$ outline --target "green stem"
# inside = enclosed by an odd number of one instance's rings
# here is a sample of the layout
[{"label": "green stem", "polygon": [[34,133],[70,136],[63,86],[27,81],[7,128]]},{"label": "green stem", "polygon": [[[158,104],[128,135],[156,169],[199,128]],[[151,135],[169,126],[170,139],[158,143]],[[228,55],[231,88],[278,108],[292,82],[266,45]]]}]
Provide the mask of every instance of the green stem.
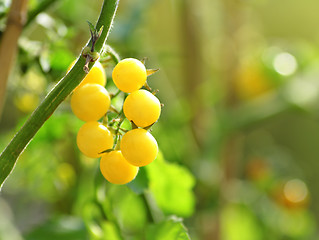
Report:
[{"label": "green stem", "polygon": [[[82,80],[86,74],[83,70],[83,67],[85,63],[85,59],[83,57],[79,57],[71,70],[57,84],[49,93],[34,112],[32,114],[22,127],[16,134],[0,155],[0,190],[3,184],[3,183],[12,171],[19,156],[34,136],[44,123],[53,113],[58,106],[72,91]],[[95,46],[96,52],[101,52],[103,46],[106,40],[112,24],[119,1],[120,0],[104,0],[102,8],[96,27],[99,30],[103,24],[104,29],[100,37]],[[89,68],[93,67],[93,63],[89,63]],[[91,41],[86,45],[89,46]]]},{"label": "green stem", "polygon": [[[116,151],[117,150],[118,142],[120,137],[120,133],[119,133],[121,125],[125,119],[123,116],[117,126],[117,128],[115,134],[115,138],[113,147]],[[123,113],[123,111],[120,112]]]},{"label": "green stem", "polygon": [[106,53],[108,53],[110,57],[111,57],[115,64],[119,63],[121,59],[120,58],[116,51],[108,45],[106,48]]}]

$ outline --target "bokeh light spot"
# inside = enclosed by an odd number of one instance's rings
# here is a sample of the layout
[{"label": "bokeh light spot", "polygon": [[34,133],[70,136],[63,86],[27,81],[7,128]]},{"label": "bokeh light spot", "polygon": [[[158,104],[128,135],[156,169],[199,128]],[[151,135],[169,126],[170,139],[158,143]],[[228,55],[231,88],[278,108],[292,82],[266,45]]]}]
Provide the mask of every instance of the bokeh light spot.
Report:
[{"label": "bokeh light spot", "polygon": [[274,57],[273,65],[274,69],[280,74],[286,76],[292,75],[296,70],[297,68],[297,62],[294,56],[286,52],[282,52],[282,53],[277,54],[275,58]]},{"label": "bokeh light spot", "polygon": [[297,203],[305,200],[308,194],[308,190],[306,184],[302,181],[298,179],[294,179],[287,182],[284,187],[284,192],[285,196],[289,201]]}]

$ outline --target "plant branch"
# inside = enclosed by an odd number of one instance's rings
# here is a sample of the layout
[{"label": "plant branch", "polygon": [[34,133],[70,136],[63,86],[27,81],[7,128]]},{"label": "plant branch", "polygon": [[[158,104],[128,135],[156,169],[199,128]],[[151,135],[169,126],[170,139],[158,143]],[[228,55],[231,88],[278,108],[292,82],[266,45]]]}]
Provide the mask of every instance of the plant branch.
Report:
[{"label": "plant branch", "polygon": [[[29,118],[0,155],[0,186],[2,187],[3,183],[12,171],[19,156],[34,136],[44,123],[53,113],[59,105],[72,91],[82,80],[86,74],[83,70],[83,67],[85,63],[85,59],[83,57],[79,57],[77,61],[65,77],[61,79],[53,89],[49,93]],[[107,38],[118,6],[119,0],[104,0],[102,8],[96,27],[98,30],[104,25],[104,29],[100,37],[95,46],[95,51],[100,52]],[[93,63],[89,63],[89,68],[93,67]],[[90,46],[91,42],[90,40],[86,46]]]},{"label": "plant branch", "polygon": [[0,64],[1,68],[0,75],[0,116],[1,118],[2,109],[4,104],[7,81],[13,64],[17,49],[17,45],[18,39],[22,31],[24,25],[26,21],[27,10],[27,6],[28,0],[13,0],[10,9],[8,17],[6,27],[2,35],[0,47]]}]

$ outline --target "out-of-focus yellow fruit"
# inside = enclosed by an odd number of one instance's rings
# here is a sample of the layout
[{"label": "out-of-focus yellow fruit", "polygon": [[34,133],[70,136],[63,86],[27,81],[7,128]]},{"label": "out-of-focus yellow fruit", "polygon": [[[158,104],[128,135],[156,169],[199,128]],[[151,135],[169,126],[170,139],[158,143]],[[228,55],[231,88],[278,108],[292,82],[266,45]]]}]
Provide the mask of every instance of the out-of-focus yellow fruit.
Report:
[{"label": "out-of-focus yellow fruit", "polygon": [[39,96],[33,93],[29,92],[25,92],[25,93],[20,94],[14,98],[14,102],[17,108],[21,111],[25,113],[28,113],[32,111],[36,108],[39,103]]},{"label": "out-of-focus yellow fruit", "polygon": [[270,91],[273,87],[272,83],[271,82],[265,75],[258,65],[250,64],[242,64],[237,71],[236,76],[235,87],[238,98],[242,100],[249,100],[262,95],[265,93]]},{"label": "out-of-focus yellow fruit", "polygon": [[246,174],[248,178],[254,181],[262,181],[268,179],[271,175],[271,169],[266,161],[267,160],[260,157],[254,157],[247,163],[246,168]]}]

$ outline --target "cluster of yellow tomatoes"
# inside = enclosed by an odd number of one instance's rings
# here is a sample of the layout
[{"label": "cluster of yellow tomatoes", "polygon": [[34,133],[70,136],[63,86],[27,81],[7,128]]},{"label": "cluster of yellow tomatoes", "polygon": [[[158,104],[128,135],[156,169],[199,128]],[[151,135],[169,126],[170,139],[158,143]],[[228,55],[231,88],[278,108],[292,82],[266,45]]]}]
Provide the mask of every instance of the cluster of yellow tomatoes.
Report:
[{"label": "cluster of yellow tomatoes", "polygon": [[[161,112],[161,104],[157,97],[147,89],[141,89],[146,86],[147,74],[147,70],[142,62],[133,58],[128,58],[120,61],[113,70],[112,75],[113,82],[120,91],[124,92],[125,96],[124,102],[121,111],[124,115],[132,124],[132,129],[128,130],[122,129],[119,123],[114,130],[114,127],[104,122],[99,122],[99,120],[105,118],[111,110],[111,96],[105,88],[106,81],[106,77],[103,66],[97,61],[78,87],[73,92],[71,98],[71,107],[73,112],[77,117],[85,122],[78,132],[77,137],[77,144],[80,151],[89,158],[100,158],[100,169],[103,176],[110,182],[116,184],[125,184],[131,181],[136,177],[139,168],[152,162],[156,157],[158,153],[158,146],[156,140],[147,129],[158,120]],[[118,136],[121,131],[122,135]]]}]

